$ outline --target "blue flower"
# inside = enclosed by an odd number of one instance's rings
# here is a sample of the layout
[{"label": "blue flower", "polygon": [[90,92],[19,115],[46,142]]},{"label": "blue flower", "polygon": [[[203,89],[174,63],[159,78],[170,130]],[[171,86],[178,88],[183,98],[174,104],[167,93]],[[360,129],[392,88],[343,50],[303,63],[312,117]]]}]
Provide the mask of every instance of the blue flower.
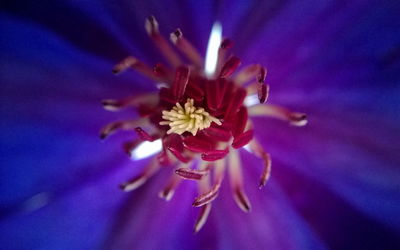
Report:
[{"label": "blue flower", "polygon": [[[15,1],[3,4],[1,15],[1,64],[0,68],[1,92],[1,207],[0,244],[5,249],[251,249],[387,249],[399,247],[400,164],[399,59],[400,34],[398,30],[400,5],[394,1],[354,1],[342,3],[330,1],[246,1],[215,2],[193,1],[125,1],[121,2],[93,1],[69,1],[65,3],[46,1],[28,3]],[[152,90],[151,82],[138,74],[130,73],[114,76],[110,70],[116,62],[131,54],[151,65],[163,60],[143,32],[143,19],[154,14],[165,32],[181,28],[185,36],[204,54],[210,29],[214,20],[221,20],[225,36],[236,42],[233,51],[245,64],[260,63],[268,68],[269,102],[307,113],[310,123],[304,128],[292,127],[283,122],[259,117],[254,120],[255,135],[273,159],[273,173],[264,190],[258,190],[259,159],[241,151],[247,192],[253,208],[250,213],[241,213],[227,194],[215,200],[207,225],[195,236],[191,229],[198,210],[188,207],[196,195],[195,183],[186,181],[176,190],[175,197],[168,203],[156,197],[170,173],[166,168],[134,192],[124,193],[117,188],[120,183],[140,172],[149,159],[133,162],[121,151],[121,142],[136,137],[128,132],[116,134],[104,143],[99,143],[98,130],[111,120],[130,119],[133,112],[112,113],[104,112],[98,102],[111,97],[120,98],[130,94],[146,93]],[[229,185],[223,184],[220,193],[229,194]]]}]

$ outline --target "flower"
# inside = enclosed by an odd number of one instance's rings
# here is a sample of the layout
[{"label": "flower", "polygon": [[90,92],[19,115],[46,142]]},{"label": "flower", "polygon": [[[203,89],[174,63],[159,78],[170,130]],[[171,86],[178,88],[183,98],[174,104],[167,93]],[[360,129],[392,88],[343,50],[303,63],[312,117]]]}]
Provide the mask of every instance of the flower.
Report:
[{"label": "flower", "polygon": [[[212,61],[206,61],[204,66],[203,59],[195,48],[184,36],[180,28],[171,34],[171,40],[176,46],[191,62],[187,66],[160,33],[157,20],[152,16],[146,20],[145,26],[148,34],[160,51],[175,69],[171,70],[159,63],[153,69],[132,56],[126,58],[114,67],[113,72],[118,73],[131,68],[163,85],[157,93],[129,97],[119,100],[108,99],[103,101],[104,108],[111,111],[116,111],[132,106],[137,108],[141,117],[135,120],[119,121],[108,124],[101,131],[101,139],[120,129],[133,130],[137,133],[139,139],[129,142],[124,146],[130,155],[142,146],[138,141],[147,141],[156,144],[155,140],[162,140],[161,151],[139,175],[121,185],[122,190],[131,191],[138,188],[159,171],[161,166],[173,166],[175,169],[166,187],[158,195],[169,202],[180,182],[176,175],[184,179],[199,181],[199,193],[192,205],[196,207],[202,207],[194,228],[197,233],[204,225],[210,213],[212,201],[217,198],[225,173],[226,165],[228,169],[234,199],[240,208],[246,212],[250,211],[251,206],[243,187],[242,169],[239,155],[236,150],[248,145],[249,150],[259,157],[264,165],[260,180],[259,188],[265,186],[271,171],[271,160],[269,154],[265,152],[260,144],[253,136],[252,122],[248,116],[270,116],[286,120],[297,126],[303,126],[307,122],[305,114],[291,112],[284,108],[270,105],[263,105],[267,98],[269,86],[265,84],[267,70],[259,64],[250,65],[233,75],[241,63],[240,59],[234,56],[227,57],[228,50],[232,48],[232,42],[227,39],[221,41],[220,37],[220,24],[216,23],[211,34],[207,58],[216,58]],[[257,92],[259,105],[247,108],[254,97],[254,92]],[[211,187],[210,178],[211,173],[215,178]],[[146,132],[147,129],[153,129],[152,135]],[[213,39],[220,44],[214,45]],[[210,67],[210,62],[216,66]],[[139,125],[146,126],[145,130]],[[209,55],[214,52],[216,56]]]},{"label": "flower", "polygon": [[[0,24],[2,29],[0,66],[1,120],[1,200],[0,246],[7,249],[95,249],[100,248],[123,249],[324,249],[398,249],[399,166],[398,65],[398,4],[394,1],[368,1],[233,1],[229,2],[179,1],[49,1],[33,2],[11,1],[3,3]],[[132,119],[132,112],[110,113],[102,110],[97,101],[107,98],[121,98],[128,94],[142,94],[155,89],[148,80],[129,72],[116,77],[109,73],[114,63],[131,53],[150,65],[163,60],[149,43],[143,29],[143,19],[152,14],[156,15],[166,32],[180,26],[187,37],[203,55],[212,23],[218,18],[224,28],[224,34],[235,41],[234,52],[245,63],[257,62],[267,67],[271,94],[267,103],[275,103],[307,113],[310,124],[300,129],[272,119],[254,118],[255,136],[273,159],[273,172],[266,188],[260,191],[255,183],[261,172],[259,159],[243,150],[239,152],[244,165],[254,166],[243,171],[247,194],[252,203],[252,212],[240,213],[232,200],[224,197],[230,193],[228,182],[224,181],[220,191],[221,197],[213,202],[213,209],[203,229],[194,236],[190,229],[197,210],[188,207],[196,193],[196,183],[187,181],[181,183],[176,196],[169,203],[155,197],[171,172],[164,168],[139,190],[127,194],[116,188],[121,181],[138,173],[148,161],[144,159],[134,163],[118,147],[131,133],[121,132],[99,144],[97,131],[105,124],[116,119]]]}]

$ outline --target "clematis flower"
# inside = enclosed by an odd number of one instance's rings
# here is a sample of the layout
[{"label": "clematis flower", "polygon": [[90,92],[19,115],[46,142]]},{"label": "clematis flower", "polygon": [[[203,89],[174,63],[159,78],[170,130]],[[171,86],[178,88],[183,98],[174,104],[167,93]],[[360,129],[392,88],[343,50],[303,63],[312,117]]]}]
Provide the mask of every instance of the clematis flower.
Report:
[{"label": "clematis flower", "polygon": [[[105,1],[29,2],[12,1],[2,4],[1,19],[1,130],[1,202],[0,245],[6,249],[258,249],[399,249],[400,172],[399,168],[399,48],[398,15],[400,8],[396,1],[232,1],[228,2],[136,1],[109,2]],[[235,73],[255,62],[268,68],[267,83],[271,86],[267,104],[281,105],[289,109],[306,113],[310,122],[304,127],[291,126],[281,120],[258,117],[251,118],[254,139],[269,153],[273,162],[272,174],[265,188],[258,190],[262,160],[242,148],[233,150],[229,142],[229,154],[236,151],[242,161],[243,187],[252,206],[250,213],[242,213],[230,196],[231,188],[228,181],[222,182],[207,221],[196,235],[192,230],[198,210],[189,206],[198,194],[197,181],[182,180],[168,203],[156,197],[171,177],[171,168],[163,168],[138,189],[127,194],[117,188],[120,183],[140,174],[153,159],[149,157],[132,162],[121,149],[121,142],[156,136],[150,128],[167,133],[172,127],[154,122],[149,126],[138,126],[137,133],[122,130],[99,144],[98,129],[111,121],[135,119],[149,111],[144,105],[136,115],[129,108],[117,113],[102,111],[98,101],[110,98],[121,100],[128,95],[143,96],[147,93],[160,91],[146,78],[132,71],[115,76],[109,71],[117,61],[131,54],[148,65],[167,65],[143,32],[143,20],[150,15],[157,16],[161,32],[172,32],[180,26],[184,36],[201,55],[205,55],[209,33],[213,23],[220,20],[225,36],[235,41],[231,52],[244,63]],[[224,117],[186,93],[186,89],[178,103],[184,108],[186,103],[197,110],[202,108],[222,124],[211,118],[210,128],[224,127]],[[195,138],[206,132],[206,128],[199,131],[190,130],[173,137]],[[199,67],[189,66],[189,76],[203,77]],[[170,80],[162,83],[174,83],[177,66],[167,71]],[[170,102],[159,111],[172,112],[179,105]],[[225,78],[227,82],[236,82],[234,74]],[[200,156],[205,152],[197,152],[192,158]],[[187,177],[192,173],[177,171]]]},{"label": "clematis flower", "polygon": [[[181,58],[170,46],[165,38],[160,34],[159,25],[155,17],[151,16],[146,20],[145,27],[148,34],[174,70],[170,70],[159,63],[153,69],[134,57],[129,56],[114,67],[113,72],[118,73],[131,68],[148,77],[164,84],[157,93],[133,96],[118,100],[107,99],[103,101],[104,108],[111,111],[117,111],[123,108],[134,107],[138,109],[141,118],[134,120],[119,121],[108,124],[101,130],[101,139],[118,130],[135,130],[139,139],[125,143],[124,148],[136,158],[143,158],[143,147],[150,148],[158,146],[160,152],[139,175],[120,186],[123,191],[132,191],[141,186],[163,166],[174,166],[174,170],[165,188],[158,195],[167,201],[171,200],[181,180],[179,178],[198,181],[199,196],[193,201],[193,206],[202,208],[193,231],[198,232],[204,225],[210,213],[212,201],[217,198],[227,166],[234,200],[243,211],[249,212],[252,206],[244,190],[240,157],[236,150],[245,146],[263,161],[264,168],[261,175],[259,187],[264,187],[271,173],[271,160],[269,154],[264,151],[258,141],[253,136],[252,123],[248,116],[269,116],[288,121],[294,125],[303,126],[307,122],[305,114],[291,112],[284,108],[270,105],[262,105],[267,99],[269,86],[265,83],[267,70],[259,64],[250,65],[233,75],[241,63],[240,59],[234,56],[225,57],[232,45],[229,39],[221,40],[221,25],[215,22],[210,37],[205,64],[199,52],[183,35],[179,28],[171,34],[171,40],[176,46],[189,60],[190,65],[185,65]],[[258,101],[261,105],[250,107],[254,98],[257,91]],[[212,186],[209,178],[212,172],[214,178]],[[150,135],[143,127],[154,130]]]}]

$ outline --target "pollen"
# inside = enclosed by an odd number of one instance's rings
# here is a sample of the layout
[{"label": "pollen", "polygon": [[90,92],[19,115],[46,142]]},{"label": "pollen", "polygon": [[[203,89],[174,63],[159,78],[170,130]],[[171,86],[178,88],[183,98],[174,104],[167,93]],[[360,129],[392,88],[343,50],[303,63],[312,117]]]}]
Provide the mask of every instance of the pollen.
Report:
[{"label": "pollen", "polygon": [[162,113],[162,118],[166,121],[162,121],[158,124],[163,125],[168,125],[171,127],[167,132],[167,134],[175,133],[180,135],[186,132],[190,132],[194,137],[198,131],[208,128],[211,124],[213,122],[221,126],[220,120],[210,115],[205,109],[201,107],[197,108],[194,105],[194,100],[189,97],[183,107],[180,103],[176,103],[176,105],[170,111],[164,110]]}]

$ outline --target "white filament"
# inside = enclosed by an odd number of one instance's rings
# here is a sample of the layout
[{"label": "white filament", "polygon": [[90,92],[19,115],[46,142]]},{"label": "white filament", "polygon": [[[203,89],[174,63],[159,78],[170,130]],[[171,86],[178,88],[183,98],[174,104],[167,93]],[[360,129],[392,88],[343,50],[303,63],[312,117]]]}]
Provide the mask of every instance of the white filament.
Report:
[{"label": "white filament", "polygon": [[222,27],[220,23],[219,22],[215,22],[212,28],[209,39],[207,48],[205,64],[205,72],[206,76],[210,77],[214,75],[217,66],[218,56],[218,52],[222,39]]},{"label": "white filament", "polygon": [[158,139],[154,141],[153,142],[145,141],[140,144],[134,149],[131,152],[131,158],[134,160],[140,160],[148,157],[157,153],[161,151],[162,147],[162,144],[161,139]]}]

